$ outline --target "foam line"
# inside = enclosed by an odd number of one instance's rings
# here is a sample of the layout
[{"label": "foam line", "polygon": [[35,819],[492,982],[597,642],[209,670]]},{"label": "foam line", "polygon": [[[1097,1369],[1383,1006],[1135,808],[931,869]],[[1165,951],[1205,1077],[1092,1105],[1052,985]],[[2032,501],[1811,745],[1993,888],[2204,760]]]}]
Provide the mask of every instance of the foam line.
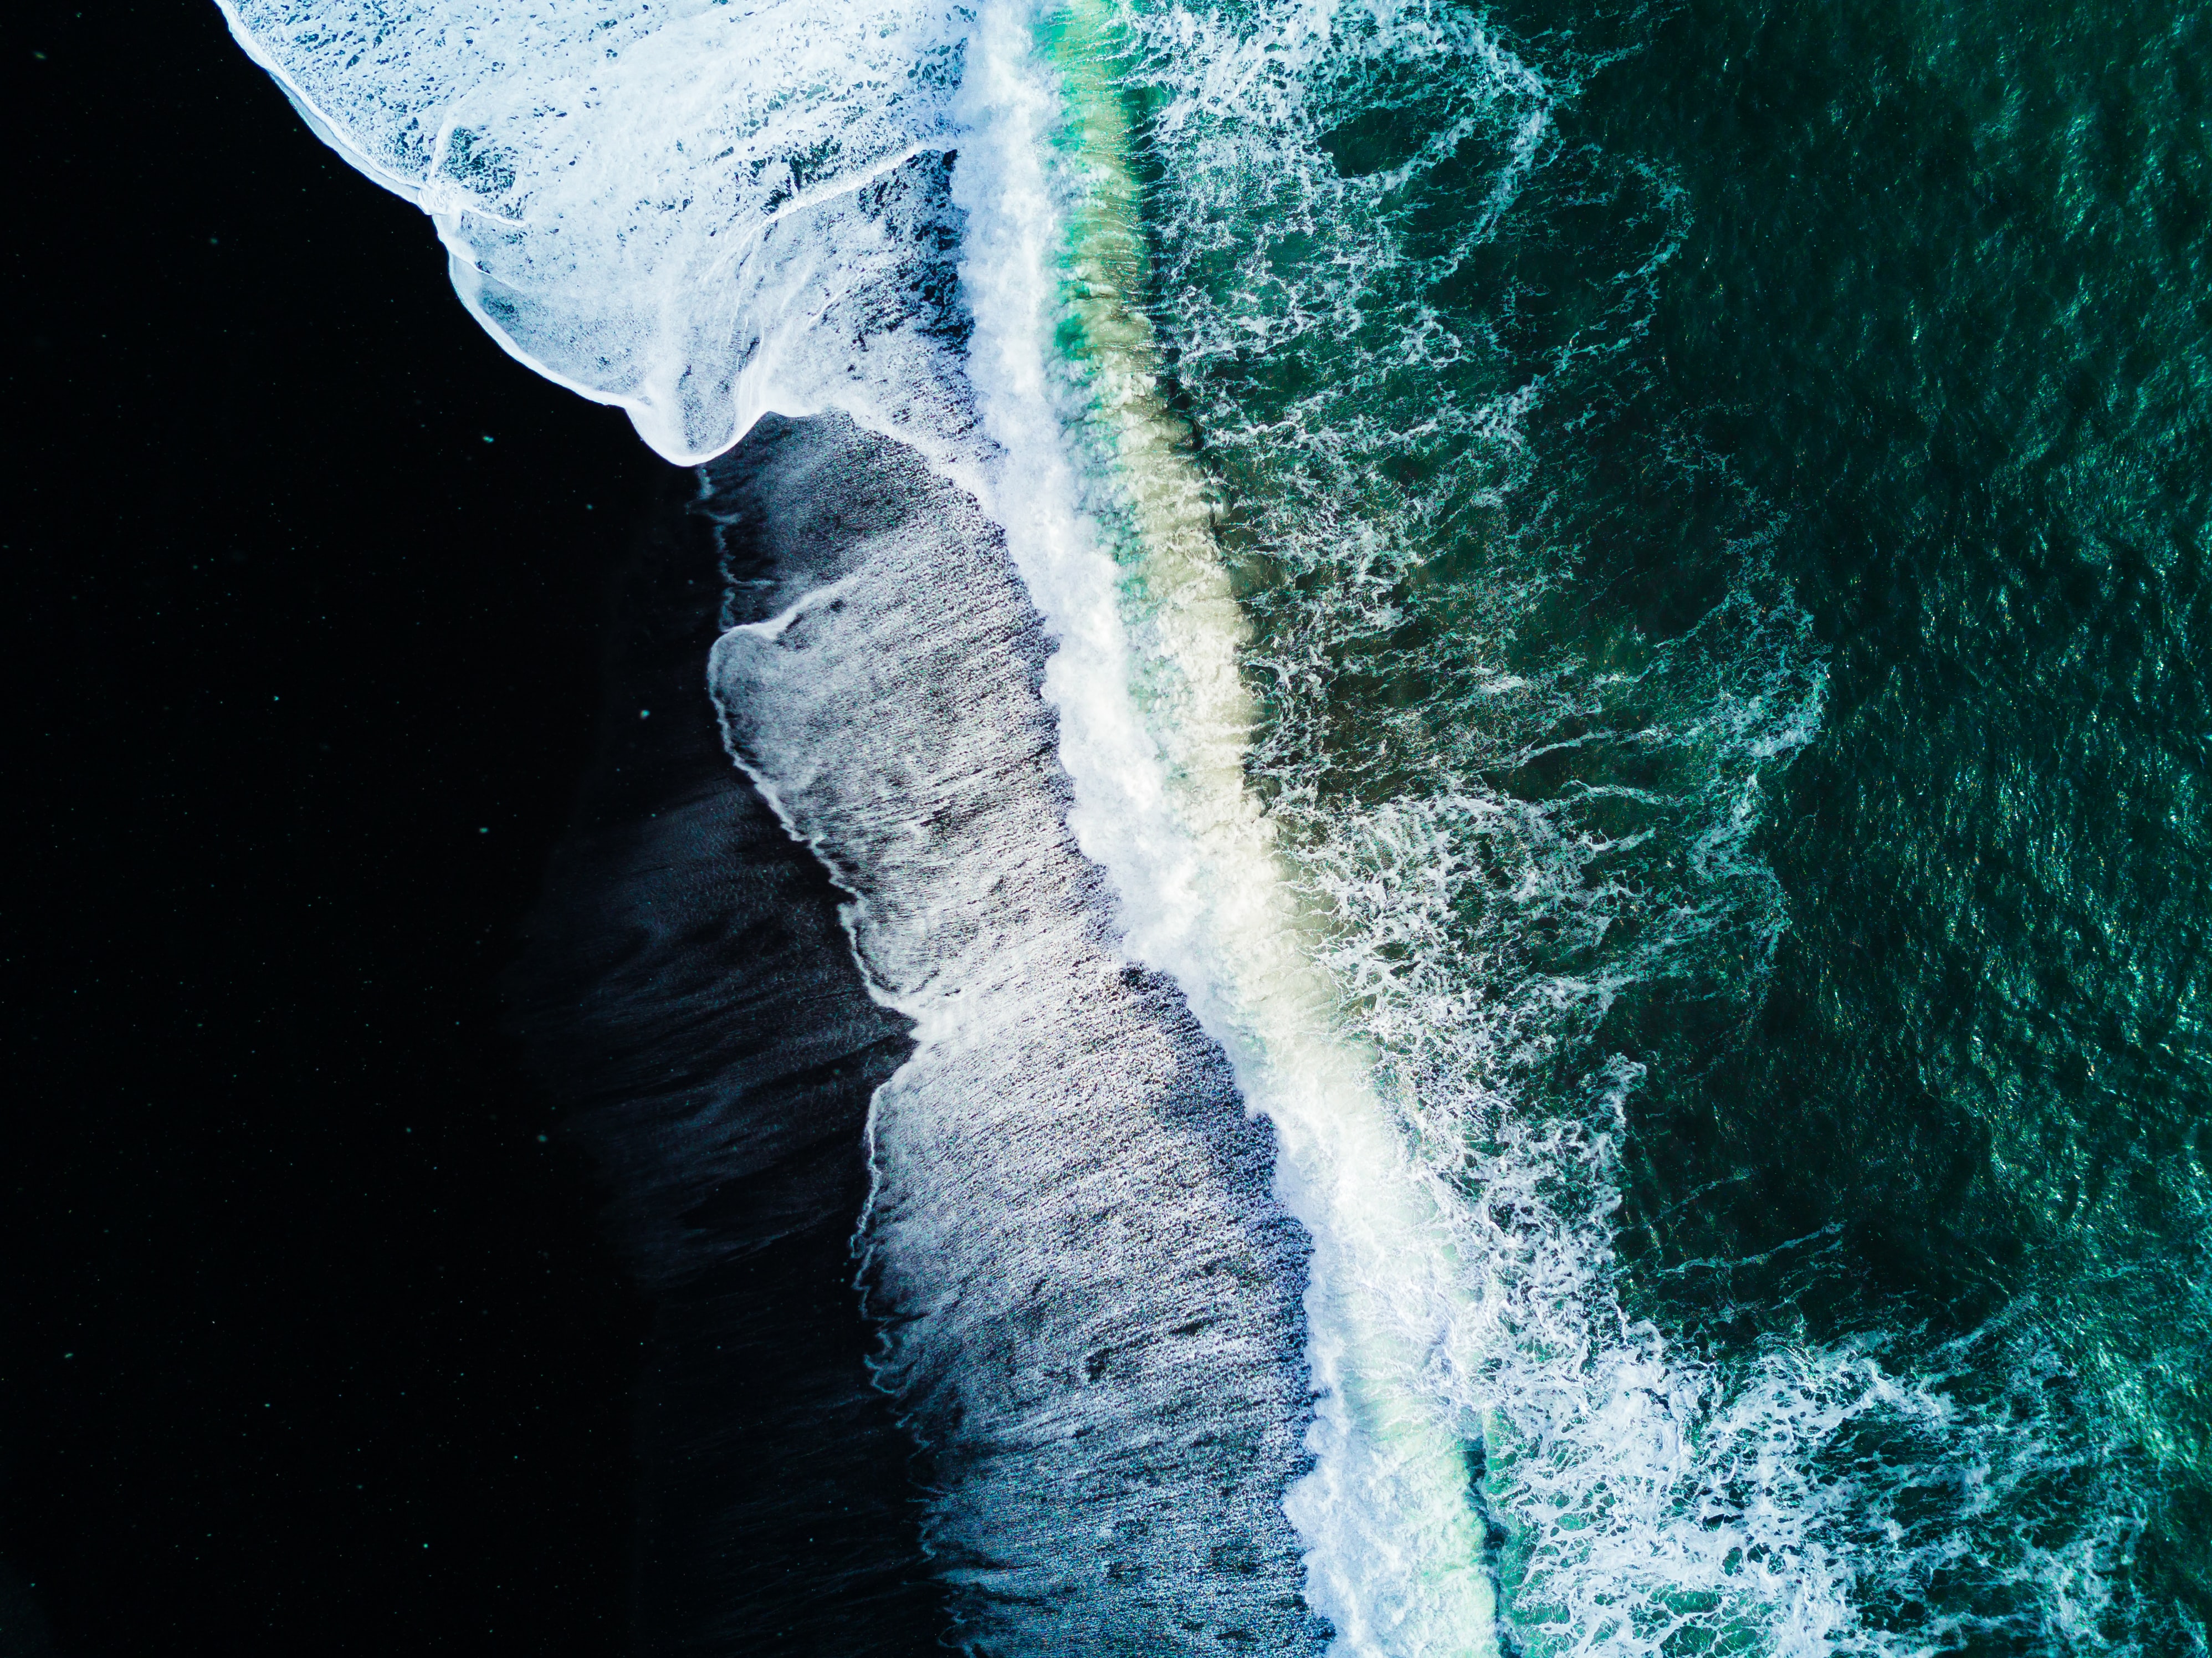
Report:
[{"label": "foam line", "polygon": [[[980,27],[966,119],[985,160],[962,188],[971,225],[963,276],[977,319],[974,367],[987,426],[1027,488],[1004,512],[1014,558],[1060,642],[1046,686],[1061,716],[1061,755],[1076,786],[1073,822],[1085,852],[1112,874],[1132,953],[1176,977],[1209,1031],[1231,1054],[1246,1100],[1275,1125],[1282,1149],[1277,1189],[1316,1242],[1306,1305],[1320,1412],[1309,1442],[1317,1465],[1287,1497],[1307,1550],[1307,1600],[1334,1624],[1342,1653],[1494,1651],[1494,1598],[1469,1487],[1468,1442],[1480,1429],[1419,1381],[1455,1297],[1435,1209],[1369,1079],[1370,1059],[1335,1026],[1334,1002],[1242,769],[1253,714],[1235,659],[1245,630],[1212,541],[1208,491],[1188,460],[1188,436],[1161,402],[1152,332],[1130,299],[1143,262],[1126,122],[1111,78],[1106,9],[1079,3],[1054,11],[1039,52],[1039,15],[1022,4],[988,7]],[[1104,448],[1091,477],[1061,434],[1072,412]],[[1069,361],[1055,361],[1050,343],[1071,313],[1081,335]]]}]

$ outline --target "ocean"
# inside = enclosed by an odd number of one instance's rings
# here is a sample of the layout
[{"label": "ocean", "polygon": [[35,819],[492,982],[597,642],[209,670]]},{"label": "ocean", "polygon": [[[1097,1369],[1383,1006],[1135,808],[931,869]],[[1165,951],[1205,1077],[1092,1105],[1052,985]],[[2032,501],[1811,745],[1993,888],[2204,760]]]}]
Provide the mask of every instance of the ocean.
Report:
[{"label": "ocean", "polygon": [[[2191,642],[2212,635],[2212,12],[2176,5],[1465,5],[1318,0],[667,3],[429,0],[368,14],[313,0],[222,0],[238,39],[341,155],[431,216],[464,303],[510,352],[695,467],[726,590],[688,671],[750,796],[819,867],[707,827],[645,869],[716,938],[655,1026],[677,1048],[763,996],[765,947],[715,882],[772,863],[813,939],[814,1038],[858,1067],[799,1103],[738,1075],[654,1169],[847,1157],[805,1191],[806,1236],[849,1236],[850,1355],[815,1358],[873,1513],[896,1456],[915,1458],[908,1515],[882,1521],[884,1600],[976,1653],[1325,1651],[1343,1655],[2203,1653],[2212,1609],[2212,683]],[[796,1608],[853,1580],[810,1567],[775,1588]],[[644,974],[623,992],[647,1023],[670,981]]]}]

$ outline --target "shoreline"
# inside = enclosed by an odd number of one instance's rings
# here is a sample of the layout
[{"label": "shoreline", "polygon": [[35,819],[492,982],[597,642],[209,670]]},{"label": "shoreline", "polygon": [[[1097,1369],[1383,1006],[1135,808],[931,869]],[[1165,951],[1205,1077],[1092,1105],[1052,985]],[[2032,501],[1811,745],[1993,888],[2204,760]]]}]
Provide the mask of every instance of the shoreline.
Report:
[{"label": "shoreline", "polygon": [[866,996],[824,872],[783,829],[725,750],[700,670],[720,628],[723,590],[712,528],[673,481],[612,589],[599,745],[508,984],[514,1026],[611,1192],[606,1218],[653,1309],[636,1396],[631,1625],[640,1654],[690,1652],[742,1637],[749,1651],[933,1653],[948,1619],[920,1548],[915,1453],[866,1370],[873,1336],[854,1291],[853,1227],[868,1185],[862,1133],[870,1095],[908,1048],[902,1022]]}]

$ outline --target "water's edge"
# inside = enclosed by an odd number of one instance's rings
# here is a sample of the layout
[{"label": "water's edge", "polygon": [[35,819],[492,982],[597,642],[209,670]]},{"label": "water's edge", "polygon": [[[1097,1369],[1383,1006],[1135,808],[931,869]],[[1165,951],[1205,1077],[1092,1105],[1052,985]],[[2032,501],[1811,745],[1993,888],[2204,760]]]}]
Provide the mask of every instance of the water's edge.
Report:
[{"label": "water's edge", "polygon": [[[1073,847],[1052,717],[1039,695],[1047,642],[994,527],[908,450],[834,416],[766,421],[703,472],[700,499],[666,511],[617,599],[602,749],[514,981],[518,1027],[607,1170],[617,1227],[657,1304],[637,1424],[641,1502],[633,1623],[641,1652],[699,1651],[738,1635],[769,1650],[924,1651],[944,1635],[979,1651],[1316,1651],[1328,1635],[1299,1594],[1304,1565],[1281,1498],[1303,1467],[1311,1404],[1300,1309],[1306,1242],[1271,1193],[1273,1144],[1172,984],[1123,962],[1102,876]],[[710,644],[712,705],[697,677]]]},{"label": "water's edge", "polygon": [[675,473],[611,598],[600,745],[508,985],[518,1032],[613,1190],[611,1223],[655,1306],[634,1428],[638,1502],[631,1599],[632,1649],[642,1655],[745,1650],[896,1655],[935,1652],[947,1615],[919,1543],[921,1468],[866,1366],[871,1340],[854,1288],[853,1229],[868,1184],[862,1136],[869,1096],[909,1049],[902,1020],[867,997],[823,870],[788,835],[726,754],[700,667],[720,627],[722,549]]},{"label": "water's edge", "polygon": [[1302,1309],[1307,1242],[1273,1193],[1273,1135],[1245,1111],[1227,1062],[1170,982],[1127,961],[1103,874],[1076,849],[1054,716],[1043,700],[1046,633],[994,524],[913,452],[830,415],[805,422],[765,419],[731,459],[708,467],[705,509],[732,529],[732,612],[709,669],[732,750],[853,897],[845,918],[875,996],[915,1021],[915,1052],[875,1096],[869,1129],[874,1182],[864,1230],[869,1309],[885,1330],[879,1374],[933,1458],[927,1542],[954,1594],[963,1642],[982,1652],[1313,1651],[1326,1637],[1299,1593],[1304,1567],[1282,1496],[1304,1465],[1311,1405]]}]

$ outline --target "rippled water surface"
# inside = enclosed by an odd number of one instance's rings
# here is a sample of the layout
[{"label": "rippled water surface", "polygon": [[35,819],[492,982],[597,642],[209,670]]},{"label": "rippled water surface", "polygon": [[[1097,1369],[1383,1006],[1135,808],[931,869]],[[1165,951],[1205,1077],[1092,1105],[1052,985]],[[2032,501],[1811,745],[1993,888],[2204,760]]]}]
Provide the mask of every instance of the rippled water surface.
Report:
[{"label": "rippled water surface", "polygon": [[1409,1133],[1460,1181],[1498,1317],[1455,1354],[1471,1406],[1491,1413],[1485,1491],[1520,1637],[1535,1650],[2201,1650],[2208,1591],[2212,1277],[2207,887],[2212,878],[2208,466],[2212,401],[2212,22],[2197,8],[1919,5],[1360,9],[1138,8],[1127,79],[1145,111],[1152,307],[1212,473],[1255,636],[1243,660],[1264,714],[1253,765],[1325,910],[1336,978],[1390,1074]]}]

